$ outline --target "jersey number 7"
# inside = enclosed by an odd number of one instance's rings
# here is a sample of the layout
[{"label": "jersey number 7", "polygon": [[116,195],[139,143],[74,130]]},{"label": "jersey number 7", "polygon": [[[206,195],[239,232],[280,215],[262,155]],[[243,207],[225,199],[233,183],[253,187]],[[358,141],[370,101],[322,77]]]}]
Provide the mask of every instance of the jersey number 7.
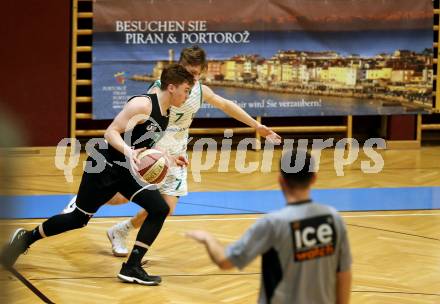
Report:
[{"label": "jersey number 7", "polygon": [[174,121],[176,122],[180,120],[184,115],[184,113],[177,113],[175,114],[179,117]]}]

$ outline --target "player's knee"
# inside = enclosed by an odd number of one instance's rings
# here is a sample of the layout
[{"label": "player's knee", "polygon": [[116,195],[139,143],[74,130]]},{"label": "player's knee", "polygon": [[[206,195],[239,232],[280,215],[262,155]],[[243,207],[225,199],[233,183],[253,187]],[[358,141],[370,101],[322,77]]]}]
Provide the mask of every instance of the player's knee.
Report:
[{"label": "player's knee", "polygon": [[136,203],[140,206],[145,209],[148,214],[148,217],[162,218],[166,218],[170,211],[170,207],[158,192],[154,193],[143,191],[133,198],[132,201]]},{"label": "player's knee", "polygon": [[68,214],[66,214],[67,217],[65,222],[68,227],[69,225],[70,230],[83,228],[83,227],[87,226],[88,223],[91,217],[92,216],[88,215],[77,209],[74,210],[74,211]]},{"label": "player's knee", "polygon": [[168,204],[164,201],[162,201],[155,206],[154,215],[158,217],[162,217],[165,218],[170,214],[171,210]]},{"label": "player's knee", "polygon": [[152,217],[156,219],[161,219],[165,220],[165,219],[168,215],[170,212],[170,208],[166,202],[162,199],[158,199],[153,202],[150,203],[148,207],[149,207],[147,211],[148,213],[148,218]]}]

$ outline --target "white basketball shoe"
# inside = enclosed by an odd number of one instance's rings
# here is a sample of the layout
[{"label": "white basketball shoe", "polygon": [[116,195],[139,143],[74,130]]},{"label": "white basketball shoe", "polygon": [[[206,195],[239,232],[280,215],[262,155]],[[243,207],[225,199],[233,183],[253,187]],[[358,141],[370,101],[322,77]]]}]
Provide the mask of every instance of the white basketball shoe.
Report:
[{"label": "white basketball shoe", "polygon": [[129,224],[127,224],[127,221],[124,221],[115,225],[109,229],[107,231],[107,235],[110,242],[112,246],[112,251],[114,256],[120,257],[124,257],[128,256],[128,250],[126,244],[127,238],[129,234],[130,228]]}]

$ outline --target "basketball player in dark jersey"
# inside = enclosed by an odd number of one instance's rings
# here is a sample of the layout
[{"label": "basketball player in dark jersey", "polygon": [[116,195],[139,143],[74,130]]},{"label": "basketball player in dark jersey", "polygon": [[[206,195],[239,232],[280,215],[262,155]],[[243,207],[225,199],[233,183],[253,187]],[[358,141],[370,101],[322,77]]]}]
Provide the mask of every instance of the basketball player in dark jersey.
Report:
[{"label": "basketball player in dark jersey", "polygon": [[[160,139],[168,124],[168,111],[171,106],[179,107],[185,102],[194,83],[194,78],[186,69],[179,65],[172,65],[162,71],[160,91],[156,94],[149,94],[132,97],[106,130],[104,137],[108,144],[108,149],[101,146],[96,150],[99,154],[91,153],[81,180],[77,200],[77,206],[73,212],[53,216],[31,231],[27,231],[21,228],[15,232],[9,244],[5,246],[0,258],[3,265],[7,268],[12,266],[20,255],[28,249],[35,241],[71,230],[85,227],[95,212],[118,192],[148,211],[150,215],[144,222],[139,232],[133,249],[126,263],[123,263],[122,268],[118,276],[123,281],[148,285],[158,285],[161,281],[161,277],[148,275],[141,266],[141,260],[158,235],[169,212],[169,208],[159,191],[142,182],[137,172],[139,164],[138,154],[152,146]],[[186,161],[184,158],[175,158],[176,165],[184,165]],[[101,164],[101,170],[97,170]],[[95,171],[100,173],[91,173]]]}]

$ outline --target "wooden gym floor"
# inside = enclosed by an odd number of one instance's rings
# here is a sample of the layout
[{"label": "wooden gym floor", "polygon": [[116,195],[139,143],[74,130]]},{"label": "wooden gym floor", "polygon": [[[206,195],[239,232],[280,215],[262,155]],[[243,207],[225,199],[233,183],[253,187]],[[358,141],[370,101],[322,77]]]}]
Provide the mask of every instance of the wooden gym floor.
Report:
[{"label": "wooden gym floor", "polygon": [[[173,216],[167,220],[161,233],[147,256],[147,272],[163,276],[162,286],[150,287],[120,283],[116,277],[124,258],[114,258],[104,231],[122,218],[96,218],[85,228],[38,242],[16,263],[16,269],[55,303],[256,303],[260,276],[259,260],[255,261],[243,271],[232,271],[222,272],[212,265],[202,246],[186,239],[183,235],[185,231],[193,229],[205,229],[210,231],[226,244],[236,240],[261,214],[235,215]],[[440,210],[342,212],[348,227],[354,262],[353,271],[352,303],[440,303]],[[363,152],[355,163],[345,168],[345,176],[337,176],[333,166],[333,150],[325,151],[322,155],[318,181],[316,185],[318,189],[397,187],[440,187],[440,148],[428,147],[417,150],[389,150],[381,152],[385,165],[384,170],[376,174],[366,174],[360,170],[360,161],[367,159]],[[2,187],[2,194],[27,195],[73,193],[77,190],[82,168],[74,169],[74,183],[66,183],[62,172],[54,166],[54,149],[36,148],[15,152],[2,159],[2,167],[15,161],[14,170],[9,170],[8,187]],[[202,174],[202,183],[196,183],[189,173],[189,187],[193,191],[261,190],[276,189],[277,161],[280,153],[276,153],[271,173],[258,172],[245,175],[236,172],[231,160],[230,173],[217,173],[217,165]],[[0,303],[38,303],[38,298],[20,282],[4,271],[0,271],[0,281],[6,294]],[[6,238],[8,232],[18,227],[30,229],[40,223],[41,219],[2,220],[2,243]],[[247,160],[261,160],[262,156],[260,152],[250,152]],[[134,240],[136,234],[132,233],[129,240]]]}]

